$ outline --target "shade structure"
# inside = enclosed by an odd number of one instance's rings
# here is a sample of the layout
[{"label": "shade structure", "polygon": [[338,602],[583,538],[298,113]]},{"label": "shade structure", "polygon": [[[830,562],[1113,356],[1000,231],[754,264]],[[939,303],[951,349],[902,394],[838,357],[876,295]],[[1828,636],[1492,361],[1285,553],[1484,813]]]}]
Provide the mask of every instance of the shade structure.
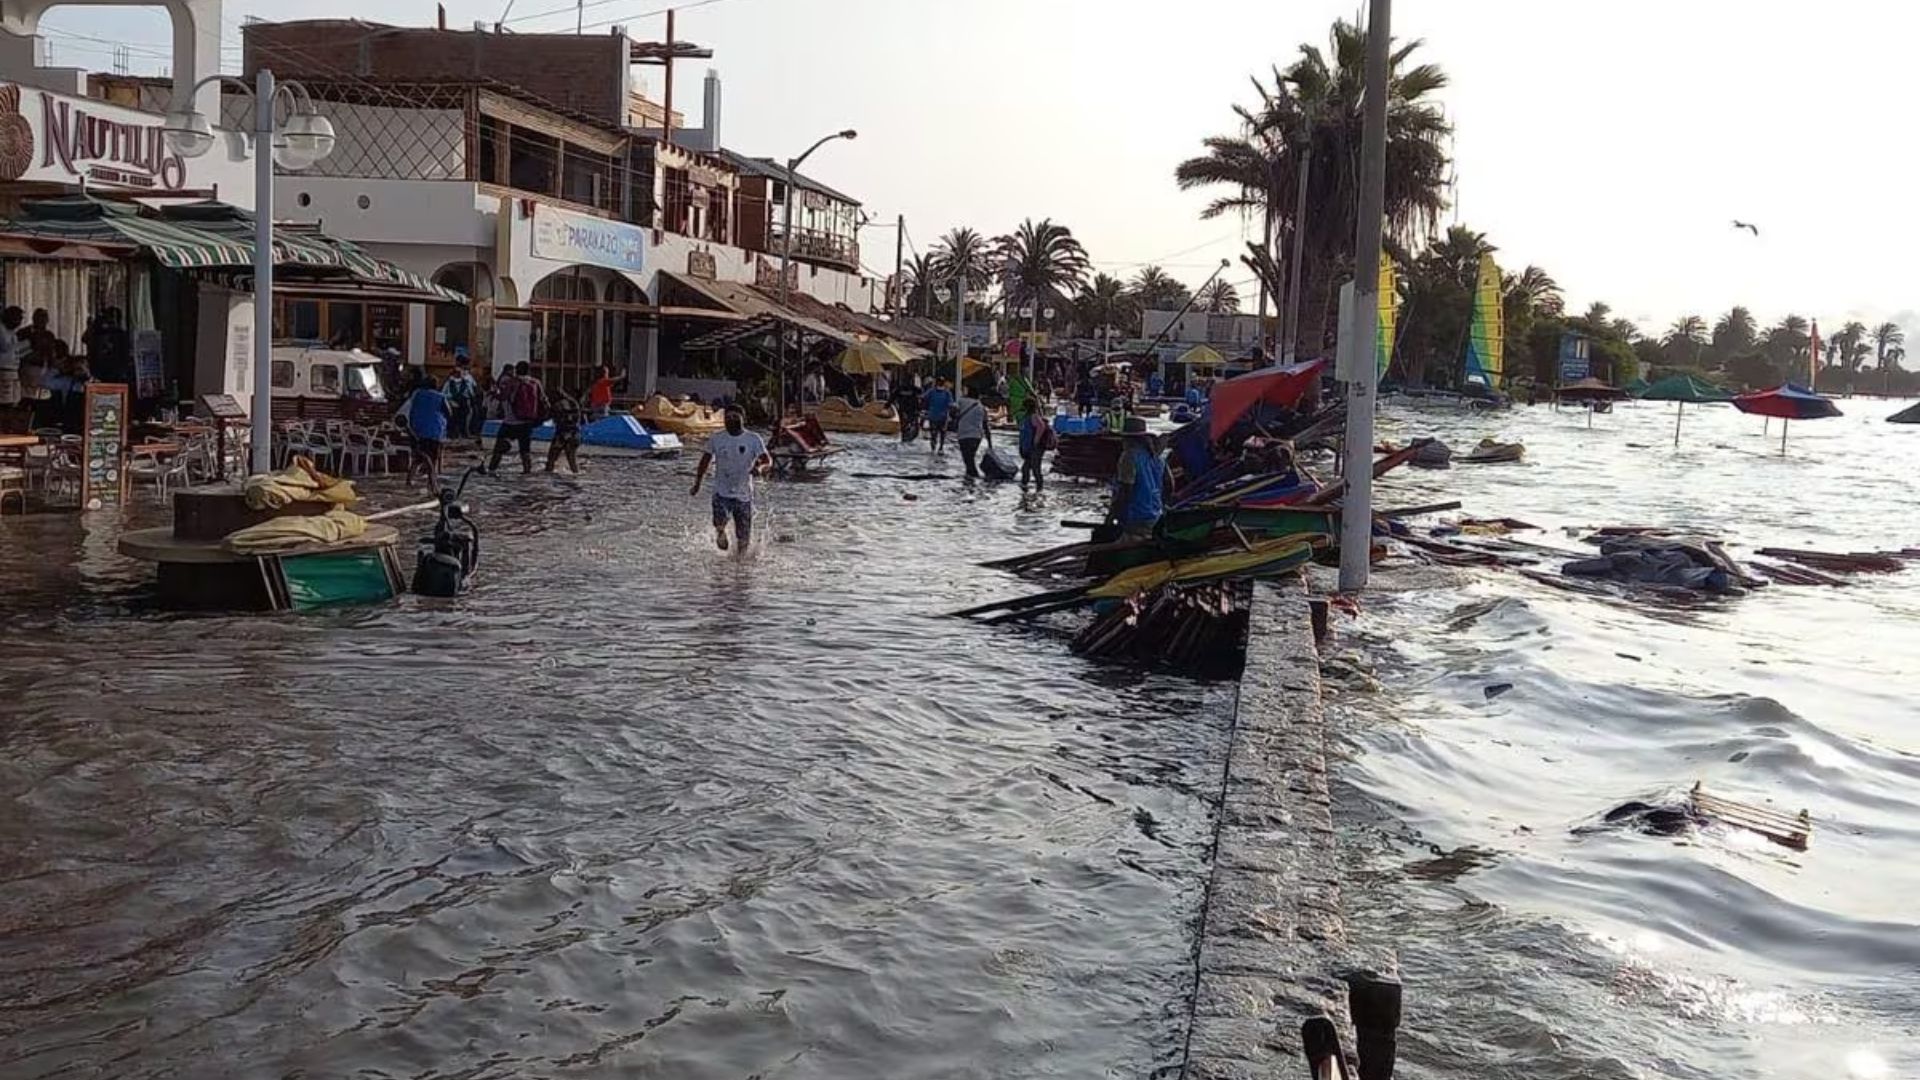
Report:
[{"label": "shade structure", "polygon": [[1596,378],[1587,378],[1559,387],[1555,393],[1560,399],[1579,402],[1584,401],[1600,401],[1617,400],[1627,397],[1627,393]]},{"label": "shade structure", "polygon": [[886,366],[896,366],[905,362],[900,355],[879,340],[870,338],[854,341],[836,357],[835,365],[848,375],[871,375],[880,373]]},{"label": "shade structure", "polygon": [[1694,403],[1728,402],[1734,398],[1730,391],[1685,373],[1669,376],[1651,384],[1638,395],[1642,400],[1671,401],[1677,402],[1675,436],[1675,445],[1678,446],[1680,429],[1685,404]]},{"label": "shade structure", "polygon": [[1739,395],[1733,399],[1734,406],[1742,412],[1783,419],[1781,453],[1785,454],[1788,422],[1797,419],[1805,420],[1836,417],[1843,414],[1834,402],[1804,387],[1789,383],[1768,390]]},{"label": "shade structure", "polygon": [[1189,349],[1180,355],[1175,362],[1195,366],[1219,366],[1226,363],[1225,358],[1217,351],[1206,345],[1202,344]]},{"label": "shade structure", "polygon": [[1920,404],[1916,404],[1900,411],[1887,418],[1888,422],[1903,424],[1920,424]]},{"label": "shade structure", "polygon": [[1629,395],[1636,398],[1640,397],[1651,385],[1648,381],[1642,378],[1636,378],[1627,384],[1623,389]]},{"label": "shade structure", "polygon": [[1209,438],[1216,440],[1222,437],[1243,417],[1261,404],[1290,408],[1297,404],[1317,382],[1324,364],[1322,359],[1284,367],[1262,369],[1218,382],[1212,389],[1209,401]]}]

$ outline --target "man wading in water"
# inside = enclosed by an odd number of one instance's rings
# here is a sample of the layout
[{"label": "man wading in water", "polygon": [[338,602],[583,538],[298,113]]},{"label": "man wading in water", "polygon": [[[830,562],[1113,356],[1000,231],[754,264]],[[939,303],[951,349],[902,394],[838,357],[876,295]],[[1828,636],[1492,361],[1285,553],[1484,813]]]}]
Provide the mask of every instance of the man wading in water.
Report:
[{"label": "man wading in water", "polygon": [[697,468],[690,495],[697,496],[710,469],[713,473],[712,517],[717,547],[728,550],[727,522],[731,519],[737,544],[736,554],[744,554],[750,541],[753,515],[753,474],[772,467],[773,462],[764,441],[758,433],[746,430],[742,411],[736,406],[729,406],[724,413],[725,431],[709,438]]}]

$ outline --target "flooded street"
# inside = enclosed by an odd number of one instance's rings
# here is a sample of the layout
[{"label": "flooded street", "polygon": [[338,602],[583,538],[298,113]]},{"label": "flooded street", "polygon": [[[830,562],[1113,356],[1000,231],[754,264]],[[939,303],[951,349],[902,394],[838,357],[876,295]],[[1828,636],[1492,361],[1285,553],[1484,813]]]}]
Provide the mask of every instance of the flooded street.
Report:
[{"label": "flooded street", "polygon": [[[1920,933],[1911,899],[1920,887],[1920,716],[1911,695],[1920,666],[1920,570],[1852,577],[1850,588],[1769,587],[1754,595],[1682,609],[1602,602],[1539,585],[1509,571],[1423,569],[1377,575],[1380,590],[1345,640],[1372,664],[1381,692],[1341,694],[1333,712],[1350,755],[1334,807],[1351,870],[1346,902],[1355,937],[1397,944],[1409,988],[1402,1075],[1463,1078],[1912,1076],[1920,1066]],[[1581,528],[1624,523],[1695,528],[1730,540],[1739,559],[1763,545],[1857,552],[1920,545],[1920,432],[1881,421],[1901,403],[1842,400],[1843,418],[1792,424],[1787,456],[1779,455],[1779,427],[1724,407],[1688,408],[1676,451],[1672,405],[1632,403],[1595,418],[1538,408],[1487,416],[1393,411],[1382,418],[1384,438],[1437,434],[1460,451],[1486,435],[1524,441],[1526,464],[1393,473],[1380,499],[1388,506],[1458,499],[1476,516],[1512,515],[1547,528],[1519,538],[1575,549]],[[1626,801],[1681,798],[1697,780],[1717,794],[1813,816],[1813,842],[1804,854],[1723,827],[1676,839],[1598,826],[1604,812]]]},{"label": "flooded street", "polygon": [[701,500],[685,495],[693,462],[598,461],[584,478],[478,480],[469,488],[485,538],[481,587],[464,598],[304,615],[236,618],[168,615],[150,609],[148,569],[112,554],[119,515],[44,516],[0,527],[0,801],[0,1076],[926,1077],[1144,1076],[1178,1061],[1208,834],[1234,688],[1088,666],[1055,635],[999,631],[934,616],[1020,588],[975,561],[1057,541],[1059,518],[1094,513],[1095,488],[1051,487],[1045,505],[1022,510],[1017,490],[856,478],[853,472],[921,472],[927,454],[849,436],[855,447],[827,482],[774,484],[764,498],[760,550],[743,561],[713,552]]}]

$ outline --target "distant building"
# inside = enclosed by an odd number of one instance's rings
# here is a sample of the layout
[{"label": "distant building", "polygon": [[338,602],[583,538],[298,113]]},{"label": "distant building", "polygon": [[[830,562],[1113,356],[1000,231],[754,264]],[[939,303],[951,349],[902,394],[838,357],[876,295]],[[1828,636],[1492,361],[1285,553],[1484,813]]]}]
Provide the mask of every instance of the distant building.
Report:
[{"label": "distant building", "polygon": [[1230,360],[1249,356],[1261,343],[1260,318],[1252,314],[1211,314],[1193,309],[1183,315],[1171,310],[1148,310],[1142,314],[1142,337],[1151,341],[1167,331],[1166,339],[1157,349],[1160,360],[1172,360],[1195,345],[1206,344]]}]

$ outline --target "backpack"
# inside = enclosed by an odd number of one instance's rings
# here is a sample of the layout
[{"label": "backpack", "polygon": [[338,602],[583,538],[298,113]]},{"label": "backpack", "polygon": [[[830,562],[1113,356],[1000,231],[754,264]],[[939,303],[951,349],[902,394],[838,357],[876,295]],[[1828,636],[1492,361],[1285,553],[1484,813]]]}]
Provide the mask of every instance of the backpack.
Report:
[{"label": "backpack", "polygon": [[538,421],[541,415],[540,392],[538,384],[532,378],[517,378],[510,392],[510,404],[518,422],[528,423]]},{"label": "backpack", "polygon": [[464,404],[470,401],[473,396],[473,384],[471,380],[463,377],[455,376],[447,381],[447,394],[451,402]]},{"label": "backpack", "polygon": [[1043,425],[1038,437],[1039,448],[1043,451],[1057,451],[1059,447],[1058,435],[1051,423],[1043,420]]}]

